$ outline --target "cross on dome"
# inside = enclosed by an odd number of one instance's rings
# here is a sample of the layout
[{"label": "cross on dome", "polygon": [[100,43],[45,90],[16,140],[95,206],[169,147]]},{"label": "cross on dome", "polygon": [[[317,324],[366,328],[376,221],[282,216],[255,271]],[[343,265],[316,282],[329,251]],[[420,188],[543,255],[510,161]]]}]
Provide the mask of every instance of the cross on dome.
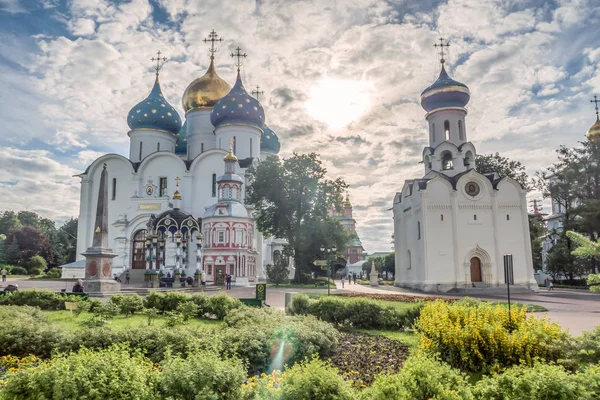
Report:
[{"label": "cross on dome", "polygon": [[217,52],[217,48],[215,46],[215,42],[222,42],[223,40],[222,38],[218,37],[218,36],[214,29],[209,33],[208,37],[203,40],[206,43],[210,42],[211,44],[209,51],[211,54],[211,59],[215,58],[214,57],[214,53]]},{"label": "cross on dome", "polygon": [[264,95],[265,92],[263,91],[259,91],[260,88],[257,84],[256,89],[256,90],[250,92],[256,97],[257,101],[258,100],[260,95]]},{"label": "cross on dome", "polygon": [[237,62],[235,64],[237,67],[237,71],[240,72],[240,67],[243,65],[242,60],[242,59],[247,57],[247,54],[245,53],[242,54],[241,52],[241,48],[238,46],[236,49],[236,53],[231,53],[230,57],[235,58],[233,57],[237,58]]},{"label": "cross on dome", "polygon": [[167,57],[160,57],[162,53],[161,53],[160,49],[157,53],[157,57],[152,57],[151,60],[152,62],[156,62],[156,66],[154,66],[154,68],[156,72],[156,76],[158,77],[159,73],[167,59],[165,58]]},{"label": "cross on dome", "polygon": [[443,64],[445,63],[444,54],[445,56],[444,47],[445,47],[447,51],[450,45],[446,40],[446,44],[444,44],[444,40],[445,40],[442,36],[438,39],[440,42],[440,44],[437,44],[437,43],[433,45],[437,50],[438,46],[440,48],[440,52],[439,55],[441,56],[440,63]]},{"label": "cross on dome", "polygon": [[595,103],[595,110],[597,118],[598,120],[599,115],[599,111],[598,104],[600,101],[600,100],[598,100],[596,95],[594,95],[594,99],[589,101],[592,103]]}]

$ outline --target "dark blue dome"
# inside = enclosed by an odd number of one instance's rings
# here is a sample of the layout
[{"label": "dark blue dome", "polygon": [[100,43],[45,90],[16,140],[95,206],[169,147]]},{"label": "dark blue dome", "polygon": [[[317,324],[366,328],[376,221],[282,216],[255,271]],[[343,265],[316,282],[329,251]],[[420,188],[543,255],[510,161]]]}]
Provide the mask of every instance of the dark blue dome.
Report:
[{"label": "dark blue dome", "polygon": [[128,115],[127,120],[129,126],[132,130],[142,128],[156,129],[163,130],[176,134],[181,128],[181,118],[174,108],[165,100],[160,87],[159,81],[157,77],[151,92],[148,97],[132,108]]},{"label": "dark blue dome", "polygon": [[261,136],[260,147],[260,151],[263,152],[277,154],[280,149],[280,143],[278,137],[272,129],[271,129],[265,124],[263,127],[263,133]]},{"label": "dark blue dome", "polygon": [[214,106],[210,114],[211,122],[215,128],[223,125],[236,123],[254,126],[262,129],[265,117],[263,108],[259,102],[253,97],[248,94],[243,86],[239,72],[235,84],[228,94],[221,98]]},{"label": "dark blue dome", "polygon": [[430,86],[423,91],[421,95],[421,106],[428,112],[439,108],[450,107],[459,107],[464,108],[470,100],[470,93],[468,87],[464,84],[450,78],[443,65],[438,79]]},{"label": "dark blue dome", "polygon": [[182,155],[188,154],[187,153],[187,141],[188,137],[187,128],[187,120],[183,125],[181,129],[178,134],[178,139],[175,150],[175,154]]}]

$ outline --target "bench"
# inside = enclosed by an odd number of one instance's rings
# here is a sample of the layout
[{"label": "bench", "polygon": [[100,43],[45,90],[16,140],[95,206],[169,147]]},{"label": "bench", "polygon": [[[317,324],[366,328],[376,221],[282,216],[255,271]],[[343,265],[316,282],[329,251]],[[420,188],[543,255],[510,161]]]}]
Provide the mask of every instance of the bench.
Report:
[{"label": "bench", "polygon": [[315,284],[314,282],[315,287],[321,286],[325,286],[327,283],[323,281],[315,281]]},{"label": "bench", "polygon": [[79,297],[83,300],[87,300],[89,298],[89,294],[84,292],[60,292],[60,294],[66,297]]}]

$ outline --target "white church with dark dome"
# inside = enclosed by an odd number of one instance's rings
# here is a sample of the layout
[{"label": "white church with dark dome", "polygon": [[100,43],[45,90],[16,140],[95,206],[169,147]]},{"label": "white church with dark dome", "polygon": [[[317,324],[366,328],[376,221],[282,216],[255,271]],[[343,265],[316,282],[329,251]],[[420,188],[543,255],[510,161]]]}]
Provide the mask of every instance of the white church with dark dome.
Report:
[{"label": "white church with dark dome", "polygon": [[[247,168],[261,160],[280,151],[279,137],[265,123],[265,113],[259,101],[248,93],[243,85],[238,57],[238,75],[233,87],[217,75],[214,62],[215,40],[212,40],[210,63],[205,74],[191,82],[183,94],[182,103],[186,115],[182,118],[162,93],[159,80],[160,56],[157,64],[155,81],[148,96],[133,107],[127,116],[130,144],[128,156],[109,154],[99,157],[81,175],[81,187],[77,253],[79,260],[83,259],[82,253],[92,244],[93,228],[101,172],[106,164],[109,195],[108,214],[109,226],[108,233],[109,245],[117,255],[113,262],[113,272],[118,275],[129,269],[133,280],[141,280],[148,274],[180,273],[189,276],[200,273],[206,283],[221,283],[226,274],[231,274],[234,284],[245,285],[263,278],[263,247],[273,251],[275,247],[256,230],[251,209],[244,204]],[[66,276],[76,275],[71,267]],[[210,39],[217,38],[213,30]]]},{"label": "white church with dark dome", "polygon": [[429,145],[423,149],[422,158],[425,174],[419,178],[406,180],[400,192],[396,193],[393,203],[395,262],[395,285],[433,292],[487,290],[504,285],[504,255],[513,254],[514,284],[522,289],[537,290],[537,284],[534,279],[526,197],[526,191],[516,180],[493,173],[480,174],[476,170],[476,148],[467,138],[466,118],[470,92],[467,86],[450,78],[445,69],[442,50],[441,71],[438,79],[421,93],[421,105],[424,109],[428,130]]}]

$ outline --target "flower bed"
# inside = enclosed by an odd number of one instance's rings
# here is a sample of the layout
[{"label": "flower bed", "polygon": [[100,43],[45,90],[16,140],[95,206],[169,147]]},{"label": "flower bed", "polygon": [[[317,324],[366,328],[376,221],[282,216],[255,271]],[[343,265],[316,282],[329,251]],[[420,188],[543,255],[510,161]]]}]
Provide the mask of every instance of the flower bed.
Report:
[{"label": "flower bed", "polygon": [[434,301],[439,300],[450,302],[456,301],[456,299],[443,298],[439,297],[414,296],[402,294],[379,294],[357,293],[349,292],[351,293],[337,293],[335,296],[342,297],[365,298],[375,300],[392,301],[413,303]]}]

